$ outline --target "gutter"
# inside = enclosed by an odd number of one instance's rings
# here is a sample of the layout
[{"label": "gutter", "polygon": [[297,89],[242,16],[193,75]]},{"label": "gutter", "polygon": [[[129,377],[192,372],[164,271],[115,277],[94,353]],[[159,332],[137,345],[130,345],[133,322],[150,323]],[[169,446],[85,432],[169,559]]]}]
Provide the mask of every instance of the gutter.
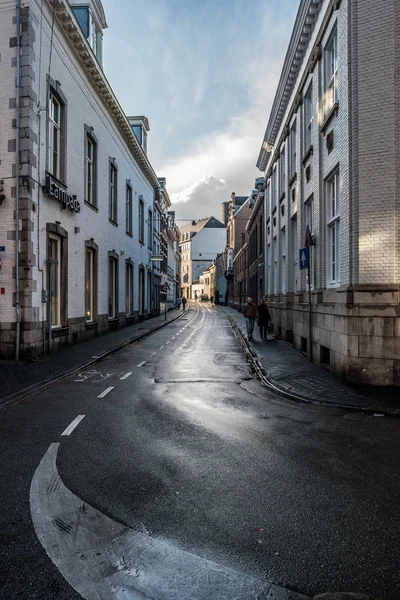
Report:
[{"label": "gutter", "polygon": [[16,26],[17,48],[16,67],[17,71],[16,76],[16,206],[16,264],[16,329],[15,352],[15,360],[19,361],[20,345],[20,325],[21,317],[20,296],[19,273],[19,200],[20,188],[19,184],[20,162],[20,52],[21,38],[20,15],[20,0],[16,0]]}]

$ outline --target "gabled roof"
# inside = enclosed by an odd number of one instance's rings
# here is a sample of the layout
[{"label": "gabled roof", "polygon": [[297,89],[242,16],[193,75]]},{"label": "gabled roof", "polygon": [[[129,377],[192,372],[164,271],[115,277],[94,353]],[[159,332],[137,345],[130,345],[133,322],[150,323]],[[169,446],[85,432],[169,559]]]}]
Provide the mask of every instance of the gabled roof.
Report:
[{"label": "gabled roof", "polygon": [[197,233],[205,228],[220,228],[225,229],[225,225],[220,221],[214,217],[207,217],[197,221],[193,221],[190,223],[181,227],[180,226],[181,233],[185,233],[189,232],[193,233]]}]

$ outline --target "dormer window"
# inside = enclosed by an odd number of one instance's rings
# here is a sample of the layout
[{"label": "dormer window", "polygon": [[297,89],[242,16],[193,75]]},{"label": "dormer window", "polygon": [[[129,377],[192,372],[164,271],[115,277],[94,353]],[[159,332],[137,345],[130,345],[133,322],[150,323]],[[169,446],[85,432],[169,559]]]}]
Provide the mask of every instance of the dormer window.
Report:
[{"label": "dormer window", "polygon": [[[103,28],[107,26],[104,20],[104,24],[101,21],[103,17],[98,15],[97,14],[90,2],[86,5],[75,4],[70,2],[72,10],[81,28],[84,35],[88,41],[93,52],[96,57],[101,67],[102,65],[102,49],[103,33],[102,35]],[[96,3],[96,7],[98,8],[99,3]]]}]

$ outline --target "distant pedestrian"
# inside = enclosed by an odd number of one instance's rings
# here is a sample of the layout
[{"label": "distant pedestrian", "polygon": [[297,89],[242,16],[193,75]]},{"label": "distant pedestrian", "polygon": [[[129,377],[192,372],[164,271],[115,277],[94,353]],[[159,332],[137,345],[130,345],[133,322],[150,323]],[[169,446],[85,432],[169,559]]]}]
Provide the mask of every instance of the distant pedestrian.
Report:
[{"label": "distant pedestrian", "polygon": [[267,335],[268,328],[269,322],[271,319],[270,314],[268,308],[263,299],[261,299],[259,305],[257,306],[258,316],[258,323],[260,331],[260,335],[261,339],[266,339]]},{"label": "distant pedestrian", "polygon": [[182,301],[182,307],[183,311],[185,311],[187,300],[185,297],[182,297],[181,303]]},{"label": "distant pedestrian", "polygon": [[210,298],[210,303],[213,303],[214,299],[214,298],[212,295]]},{"label": "distant pedestrian", "polygon": [[254,329],[255,321],[257,317],[257,307],[254,303],[252,298],[248,296],[247,302],[243,310],[243,314],[245,318],[248,338],[250,342],[253,338],[253,333]]},{"label": "distant pedestrian", "polygon": [[179,310],[180,309],[181,301],[182,300],[178,297],[176,300],[176,306]]}]

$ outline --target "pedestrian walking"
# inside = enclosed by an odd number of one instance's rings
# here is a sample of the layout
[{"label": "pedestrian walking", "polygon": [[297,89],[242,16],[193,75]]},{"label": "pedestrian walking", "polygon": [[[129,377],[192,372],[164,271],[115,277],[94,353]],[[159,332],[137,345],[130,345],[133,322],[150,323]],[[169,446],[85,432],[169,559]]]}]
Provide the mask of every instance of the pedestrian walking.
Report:
[{"label": "pedestrian walking", "polygon": [[257,307],[258,315],[258,324],[260,331],[260,335],[261,339],[266,339],[267,335],[268,328],[269,322],[271,318],[268,308],[263,299],[261,299]]},{"label": "pedestrian walking", "polygon": [[182,301],[182,307],[183,311],[185,311],[187,300],[185,297],[182,297],[181,303]]},{"label": "pedestrian walking", "polygon": [[176,300],[176,307],[179,311],[181,303],[181,299],[178,297]]},{"label": "pedestrian walking", "polygon": [[252,298],[248,296],[247,302],[244,308],[243,313],[246,322],[247,334],[249,341],[253,340],[253,334],[255,323],[257,316],[257,307]]}]

